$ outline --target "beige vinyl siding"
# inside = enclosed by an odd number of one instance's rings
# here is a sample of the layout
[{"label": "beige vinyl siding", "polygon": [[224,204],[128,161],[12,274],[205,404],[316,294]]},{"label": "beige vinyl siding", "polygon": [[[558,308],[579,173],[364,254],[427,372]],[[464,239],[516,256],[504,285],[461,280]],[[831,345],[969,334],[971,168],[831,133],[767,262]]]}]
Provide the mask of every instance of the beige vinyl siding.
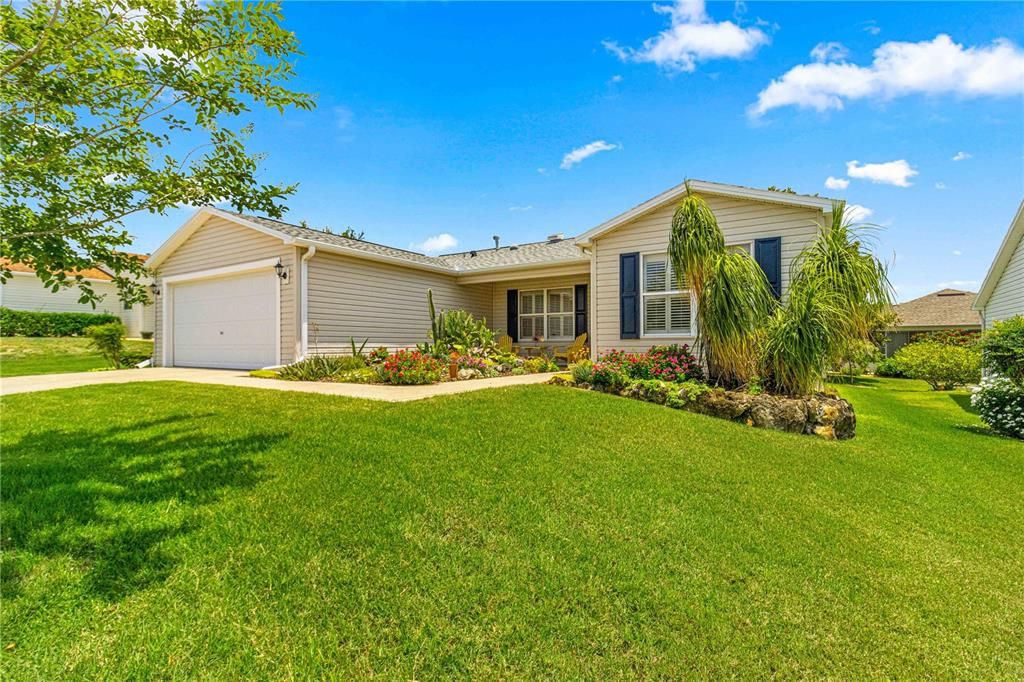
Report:
[{"label": "beige vinyl siding", "polygon": [[334,254],[319,252],[308,262],[308,278],[309,353],[326,354],[346,353],[350,351],[350,336],[360,343],[367,338],[367,350],[383,345],[391,349],[410,348],[426,340],[430,327],[427,299],[427,289],[432,290],[436,310],[465,309],[477,316],[491,318],[492,286],[488,284],[460,285],[453,276]]},{"label": "beige vinyl siding", "polygon": [[[282,263],[293,275],[297,273],[297,248],[284,244],[281,240],[217,217],[211,217],[199,228],[160,265],[158,275],[161,277],[191,273],[272,258],[280,258]],[[288,363],[294,359],[297,348],[297,338],[296,321],[298,278],[292,275],[287,282],[282,282],[280,306],[281,318],[281,364]],[[156,329],[154,355],[157,364],[161,361],[163,349],[162,316],[162,302],[159,298],[156,305],[155,322]]]},{"label": "beige vinyl siding", "polygon": [[1014,251],[1006,265],[983,311],[984,326],[989,329],[995,321],[1004,320],[1017,315],[1024,315],[1024,241],[1019,241]]},{"label": "beige vinyl siding", "polygon": [[[491,312],[489,316],[489,326],[500,334],[507,332],[507,290],[514,289],[521,292],[535,290],[573,288],[576,284],[590,284],[590,274],[565,275],[547,278],[535,278],[495,283],[493,287],[493,303]],[[541,344],[546,347],[566,347],[571,341],[560,340]],[[521,339],[519,344],[532,345],[530,340]]]},{"label": "beige vinyl siding", "polygon": [[[668,337],[662,336],[633,339],[619,339],[619,256],[624,253],[658,254],[667,252],[676,201],[672,202],[611,231],[595,240],[593,268],[595,280],[591,295],[595,312],[591,324],[596,333],[593,349],[598,353],[614,348],[642,350],[656,344],[679,343],[693,343],[693,336]],[[814,237],[823,218],[822,212],[817,209],[778,205],[734,198],[710,196],[705,197],[714,212],[728,244],[749,242],[761,238],[781,237],[782,259],[781,267],[783,294],[788,290],[791,262]]]}]

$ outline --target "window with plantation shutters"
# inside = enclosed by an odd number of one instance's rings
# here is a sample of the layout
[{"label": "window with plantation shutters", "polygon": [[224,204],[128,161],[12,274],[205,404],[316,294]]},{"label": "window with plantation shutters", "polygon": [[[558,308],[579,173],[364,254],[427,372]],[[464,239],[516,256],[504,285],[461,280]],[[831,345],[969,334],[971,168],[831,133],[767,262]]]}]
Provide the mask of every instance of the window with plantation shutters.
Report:
[{"label": "window with plantation shutters", "polygon": [[642,280],[642,319],[644,336],[691,336],[693,332],[693,310],[691,294],[687,289],[681,288],[667,254],[644,255],[641,272]]},{"label": "window with plantation shutters", "polygon": [[520,292],[519,315],[520,340],[549,341],[570,340],[574,337],[574,296],[572,287],[567,288],[529,291]]}]

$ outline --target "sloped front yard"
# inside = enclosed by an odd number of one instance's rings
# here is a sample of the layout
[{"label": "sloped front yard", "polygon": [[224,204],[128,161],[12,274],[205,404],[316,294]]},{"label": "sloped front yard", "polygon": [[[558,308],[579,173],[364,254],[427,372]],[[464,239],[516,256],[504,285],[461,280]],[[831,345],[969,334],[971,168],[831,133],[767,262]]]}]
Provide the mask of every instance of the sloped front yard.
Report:
[{"label": "sloped front yard", "polygon": [[[30,337],[0,337],[0,376],[22,376],[87,371],[105,368],[108,364],[90,345],[89,339],[82,337],[60,337],[52,338]],[[153,341],[132,339],[125,341],[125,353],[134,357],[147,357],[153,354]]]},{"label": "sloped front yard", "polygon": [[967,395],[926,392],[922,383],[889,380],[840,389],[858,409],[858,438],[841,444],[770,432],[617,397],[550,386],[520,387],[403,404],[383,404],[321,396],[182,384],[131,384],[3,398],[3,550],[2,667],[8,679],[191,677],[351,677],[377,674],[392,678],[833,676],[1020,678],[1024,673],[1019,635],[1024,629],[1024,444],[985,434],[977,418],[965,410]]}]

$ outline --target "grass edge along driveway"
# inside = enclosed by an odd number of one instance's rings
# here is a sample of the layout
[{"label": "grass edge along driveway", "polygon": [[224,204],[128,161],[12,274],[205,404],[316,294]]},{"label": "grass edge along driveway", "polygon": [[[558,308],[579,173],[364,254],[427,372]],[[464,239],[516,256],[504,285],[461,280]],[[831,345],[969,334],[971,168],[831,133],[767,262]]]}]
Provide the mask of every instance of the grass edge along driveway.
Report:
[{"label": "grass edge along driveway", "polygon": [[327,397],[171,383],[101,386],[4,398],[2,664],[8,679],[61,678],[385,676],[426,679],[445,677],[930,677],[1021,678],[1024,623],[1024,465],[1023,444],[989,435],[964,407],[967,395],[931,393],[915,382],[892,380],[841,389],[858,410],[858,437],[846,444],[762,431],[635,401],[548,386],[519,387],[392,405]]}]

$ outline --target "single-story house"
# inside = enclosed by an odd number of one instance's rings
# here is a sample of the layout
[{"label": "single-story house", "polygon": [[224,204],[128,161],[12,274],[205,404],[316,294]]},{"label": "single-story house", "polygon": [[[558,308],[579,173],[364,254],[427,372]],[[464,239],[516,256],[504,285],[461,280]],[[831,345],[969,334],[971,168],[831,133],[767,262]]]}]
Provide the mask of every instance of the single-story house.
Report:
[{"label": "single-story house", "polygon": [[1024,201],[1022,201],[999,248],[983,282],[974,304],[975,309],[981,314],[983,328],[989,328],[995,322],[1019,315],[1024,315],[1024,246],[1021,241],[1024,236]]},{"label": "single-story house", "polygon": [[[556,234],[545,241],[432,256],[249,215],[203,207],[154,252],[149,263],[158,287],[155,363],[165,366],[246,368],[287,364],[309,354],[345,353],[350,337],[371,347],[406,348],[425,340],[430,326],[426,297],[431,288],[437,309],[465,309],[523,345],[566,346],[581,332],[587,332],[593,355],[613,348],[644,349],[656,344],[694,343],[697,322],[690,292],[677,289],[667,254],[673,212],[687,190],[683,183],[571,239]],[[815,236],[832,207],[826,198],[692,180],[689,186],[708,200],[731,248],[747,250],[761,264],[778,295],[788,288],[790,262]]]},{"label": "single-story house", "polygon": [[981,317],[973,307],[976,296],[974,292],[946,288],[894,306],[893,310],[898,318],[896,324],[885,332],[884,353],[888,357],[919,335],[930,332],[945,331],[981,332]]},{"label": "single-story house", "polygon": [[[48,312],[105,313],[116,315],[122,319],[128,338],[138,338],[145,332],[150,333],[155,332],[155,311],[152,305],[129,305],[122,302],[112,274],[101,266],[90,268],[82,271],[65,273],[71,278],[80,273],[102,299],[95,305],[79,302],[81,293],[76,286],[62,287],[55,292],[43,285],[33,268],[23,263],[14,263],[4,258],[4,262],[11,272],[11,278],[5,283],[0,283],[0,305],[13,310]],[[132,254],[145,261],[149,256],[142,254]]]}]

